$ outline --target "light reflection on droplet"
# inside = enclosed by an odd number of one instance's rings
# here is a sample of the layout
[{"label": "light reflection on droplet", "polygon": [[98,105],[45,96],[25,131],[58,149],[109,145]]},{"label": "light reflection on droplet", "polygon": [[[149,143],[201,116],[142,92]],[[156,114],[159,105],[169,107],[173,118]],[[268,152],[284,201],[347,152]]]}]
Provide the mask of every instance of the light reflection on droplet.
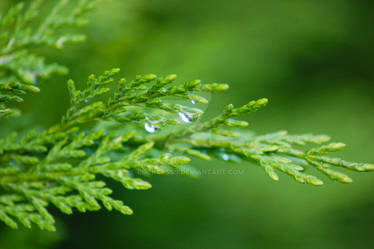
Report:
[{"label": "light reflection on droplet", "polygon": [[184,113],[180,112],[178,114],[180,118],[181,118],[183,122],[190,123],[191,122],[190,118]]},{"label": "light reflection on droplet", "polygon": [[86,100],[83,102],[88,103],[88,99],[84,99]]},{"label": "light reflection on droplet", "polygon": [[196,103],[196,101],[195,100],[191,100],[191,104],[195,105]]},{"label": "light reflection on droplet", "polygon": [[147,132],[152,133],[156,132],[157,128],[153,125],[146,123],[145,123],[144,127]]},{"label": "light reflection on droplet", "polygon": [[227,154],[222,154],[222,159],[226,161],[229,160],[229,155]]}]

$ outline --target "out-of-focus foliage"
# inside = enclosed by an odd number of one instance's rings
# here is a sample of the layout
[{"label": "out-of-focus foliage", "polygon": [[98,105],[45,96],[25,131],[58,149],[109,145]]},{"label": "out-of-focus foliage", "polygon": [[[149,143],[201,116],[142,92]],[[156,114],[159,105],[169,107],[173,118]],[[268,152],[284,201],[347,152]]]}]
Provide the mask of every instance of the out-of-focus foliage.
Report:
[{"label": "out-of-focus foliage", "polygon": [[0,19],[0,75],[1,79],[0,84],[0,119],[11,116],[19,116],[18,110],[7,107],[8,102],[22,102],[23,98],[19,96],[28,92],[38,92],[41,90],[35,85],[41,77],[43,79],[49,78],[51,74],[67,74],[67,68],[57,64],[49,64],[45,63],[45,58],[34,53],[33,50],[42,47],[53,47],[57,49],[62,49],[66,43],[77,43],[83,41],[86,37],[80,34],[61,33],[61,29],[68,27],[81,26],[86,25],[86,20],[82,18],[83,14],[92,9],[93,3],[85,0],[78,1],[68,8],[74,8],[74,11],[66,13],[66,6],[70,2],[65,0],[56,1],[49,15],[40,21],[40,9],[44,2],[43,0],[37,0],[32,2],[25,10],[25,4],[22,2],[11,7]]},{"label": "out-of-focus foliage", "polygon": [[[224,102],[233,102],[238,105],[243,104],[248,98],[266,96],[273,100],[266,111],[257,114],[250,123],[255,130],[268,132],[282,128],[298,133],[312,131],[330,134],[335,138],[346,142],[350,145],[347,156],[353,160],[373,161],[373,95],[373,35],[371,31],[373,6],[370,1],[340,1],[330,0],[321,2],[299,1],[236,1],[224,3],[213,1],[111,1],[107,8],[100,10],[87,32],[91,40],[86,47],[72,48],[61,56],[52,59],[75,69],[72,77],[79,80],[83,75],[119,65],[126,76],[146,72],[156,72],[160,74],[175,72],[187,79],[199,77],[207,81],[217,79],[230,82],[232,95],[226,94],[215,100],[223,103],[208,106],[211,115],[219,110]],[[154,190],[142,193],[126,192],[123,196],[137,211],[136,217],[124,217],[99,213],[94,217],[96,224],[92,226],[92,217],[71,216],[66,242],[60,248],[103,247],[118,248],[129,247],[152,248],[156,246],[164,248],[301,248],[370,248],[370,233],[373,223],[371,190],[373,181],[371,176],[360,176],[360,180],[349,186],[327,185],[323,190],[296,185],[286,179],[278,183],[265,182],[259,169],[233,166],[240,174],[222,174],[212,169],[223,169],[219,163],[213,167],[204,162],[201,169],[212,170],[197,181],[171,177],[155,179]],[[18,122],[14,127],[43,123],[48,125],[57,121],[66,107],[67,92],[56,91],[66,80],[59,78],[44,87],[39,98],[31,98],[27,104],[19,107],[27,114],[36,108],[40,111],[35,118]],[[0,1],[4,8],[15,1]],[[78,51],[85,59],[76,61]],[[53,52],[43,51],[45,55],[54,56]]]},{"label": "out-of-focus foliage", "polygon": [[[72,214],[74,207],[81,212],[100,210],[99,200],[108,211],[115,209],[124,214],[132,214],[132,210],[121,201],[110,197],[112,191],[104,181],[97,181],[96,176],[102,176],[120,182],[125,188],[142,190],[151,188],[151,184],[135,176],[140,175],[153,175],[172,174],[174,170],[185,175],[194,175],[193,170],[181,167],[191,161],[188,156],[208,160],[214,157],[230,162],[254,161],[261,165],[269,176],[274,180],[279,180],[276,170],[286,173],[299,182],[322,186],[322,181],[315,176],[304,173],[307,168],[312,166],[333,180],[345,183],[352,182],[350,177],[331,168],[335,166],[361,172],[374,170],[374,165],[348,162],[341,159],[326,156],[327,153],[341,150],[345,145],[341,143],[326,144],[330,138],[326,136],[300,135],[288,135],[284,132],[275,133],[259,136],[239,128],[246,127],[249,123],[232,118],[255,112],[267,104],[268,99],[261,99],[236,108],[231,104],[227,106],[222,114],[204,122],[198,121],[203,111],[197,108],[168,102],[167,98],[171,97],[190,100],[192,105],[198,103],[207,104],[208,100],[196,93],[224,91],[229,87],[225,84],[203,84],[198,80],[190,81],[183,84],[175,84],[176,75],[158,77],[152,74],[137,76],[135,80],[128,82],[123,78],[117,82],[113,78],[120,69],[112,69],[97,77],[89,75],[85,89],[78,90],[72,80],[67,81],[71,105],[59,124],[39,133],[32,130],[20,137],[15,132],[0,141],[0,159],[3,164],[0,170],[0,183],[5,193],[0,196],[0,219],[13,229],[19,226],[14,218],[30,229],[33,222],[44,230],[55,231],[54,219],[47,209],[48,204],[52,204],[65,214]],[[95,122],[103,129],[93,129],[81,130],[80,125]],[[105,101],[96,99],[109,93],[110,97]],[[304,148],[307,144],[316,144],[318,147]],[[113,84],[117,88],[113,93],[109,87]],[[101,124],[100,121],[110,121],[109,125]]]},{"label": "out-of-focus foliage", "polygon": [[59,227],[59,233],[50,233],[42,231],[38,229],[34,229],[32,230],[24,228],[21,228],[17,230],[9,229],[2,231],[0,237],[0,243],[1,241],[0,248],[3,249],[10,249],[8,248],[17,249],[21,249],[25,248],[32,249],[48,249],[53,247],[57,244],[61,242],[64,238],[62,228],[64,227]]}]

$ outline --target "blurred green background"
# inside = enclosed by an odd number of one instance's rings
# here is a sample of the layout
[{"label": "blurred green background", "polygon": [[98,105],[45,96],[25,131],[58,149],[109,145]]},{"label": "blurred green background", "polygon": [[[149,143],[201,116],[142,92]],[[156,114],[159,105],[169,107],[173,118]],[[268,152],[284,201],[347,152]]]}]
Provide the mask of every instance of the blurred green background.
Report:
[{"label": "blurred green background", "polygon": [[[113,67],[121,67],[123,76],[130,78],[142,73],[154,73],[160,75],[176,73],[181,81],[199,78],[205,82],[230,82],[231,89],[226,93],[213,96],[207,110],[208,116],[217,113],[226,103],[243,104],[252,98],[267,97],[271,101],[266,109],[247,118],[252,129],[259,133],[287,130],[292,133],[330,134],[335,141],[343,141],[349,145],[342,155],[349,160],[374,162],[374,31],[374,2],[367,0],[286,0],[282,1],[236,0],[229,1],[199,0],[180,1],[172,0],[103,0],[94,13],[90,15],[90,25],[84,30],[89,40],[81,45],[68,47],[63,53],[49,50],[42,52],[48,55],[49,61],[57,61],[69,67],[72,72],[67,76],[56,77],[43,83],[40,94],[28,97],[22,108],[32,125],[48,126],[58,121],[68,104],[68,96],[65,83],[69,77],[82,81],[91,73],[98,73]],[[372,234],[374,227],[374,174],[352,174],[354,183],[347,185],[329,182],[325,177],[325,187],[304,186],[283,175],[280,182],[272,182],[258,166],[246,164],[232,165],[216,161],[204,162],[195,160],[192,164],[201,169],[240,169],[242,173],[237,175],[222,174],[204,175],[198,180],[181,177],[152,177],[153,190],[147,191],[128,191],[114,184],[115,195],[135,210],[135,216],[123,216],[118,213],[102,212],[64,216],[57,212],[59,229],[57,233],[40,232],[36,229],[12,231],[0,225],[0,249],[66,248],[73,249],[91,248],[236,249],[349,249],[372,248]],[[17,1],[1,0],[0,8],[2,12]]]}]

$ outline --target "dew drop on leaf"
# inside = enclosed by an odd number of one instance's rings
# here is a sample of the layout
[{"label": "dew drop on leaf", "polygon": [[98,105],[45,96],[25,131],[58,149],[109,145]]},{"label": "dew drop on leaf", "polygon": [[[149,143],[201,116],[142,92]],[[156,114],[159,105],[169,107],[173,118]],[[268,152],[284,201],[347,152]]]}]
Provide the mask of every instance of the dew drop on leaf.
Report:
[{"label": "dew drop on leaf", "polygon": [[196,103],[196,101],[195,100],[191,100],[191,104],[195,105]]},{"label": "dew drop on leaf", "polygon": [[226,161],[229,160],[229,155],[227,154],[222,154],[221,157],[222,155],[222,159]]},{"label": "dew drop on leaf", "polygon": [[157,128],[153,125],[146,123],[145,123],[144,127],[147,132],[152,133],[156,132]]},{"label": "dew drop on leaf", "polygon": [[190,118],[184,113],[180,112],[178,114],[180,118],[181,118],[183,122],[190,123],[191,122]]}]

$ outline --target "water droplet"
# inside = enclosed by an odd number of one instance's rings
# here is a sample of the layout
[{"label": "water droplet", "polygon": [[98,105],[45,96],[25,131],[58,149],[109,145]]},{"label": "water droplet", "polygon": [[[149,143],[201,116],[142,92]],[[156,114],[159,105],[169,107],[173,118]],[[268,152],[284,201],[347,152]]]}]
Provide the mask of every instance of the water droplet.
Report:
[{"label": "water droplet", "polygon": [[191,104],[195,105],[196,103],[196,101],[195,100],[191,100]]},{"label": "water droplet", "polygon": [[170,149],[169,151],[170,153],[174,152],[174,150]]},{"label": "water droplet", "polygon": [[84,99],[86,100],[83,102],[88,103],[88,99]]},{"label": "water droplet", "polygon": [[147,132],[152,133],[156,132],[157,128],[153,125],[151,124],[145,123],[144,127]]},{"label": "water droplet", "polygon": [[14,165],[14,162],[12,161],[9,162],[10,165]]},{"label": "water droplet", "polygon": [[178,114],[180,118],[181,118],[183,122],[190,123],[191,122],[190,118],[184,113],[180,112]]},{"label": "water droplet", "polygon": [[226,161],[229,160],[229,155],[227,154],[222,154],[221,157],[222,155],[222,159]]}]

